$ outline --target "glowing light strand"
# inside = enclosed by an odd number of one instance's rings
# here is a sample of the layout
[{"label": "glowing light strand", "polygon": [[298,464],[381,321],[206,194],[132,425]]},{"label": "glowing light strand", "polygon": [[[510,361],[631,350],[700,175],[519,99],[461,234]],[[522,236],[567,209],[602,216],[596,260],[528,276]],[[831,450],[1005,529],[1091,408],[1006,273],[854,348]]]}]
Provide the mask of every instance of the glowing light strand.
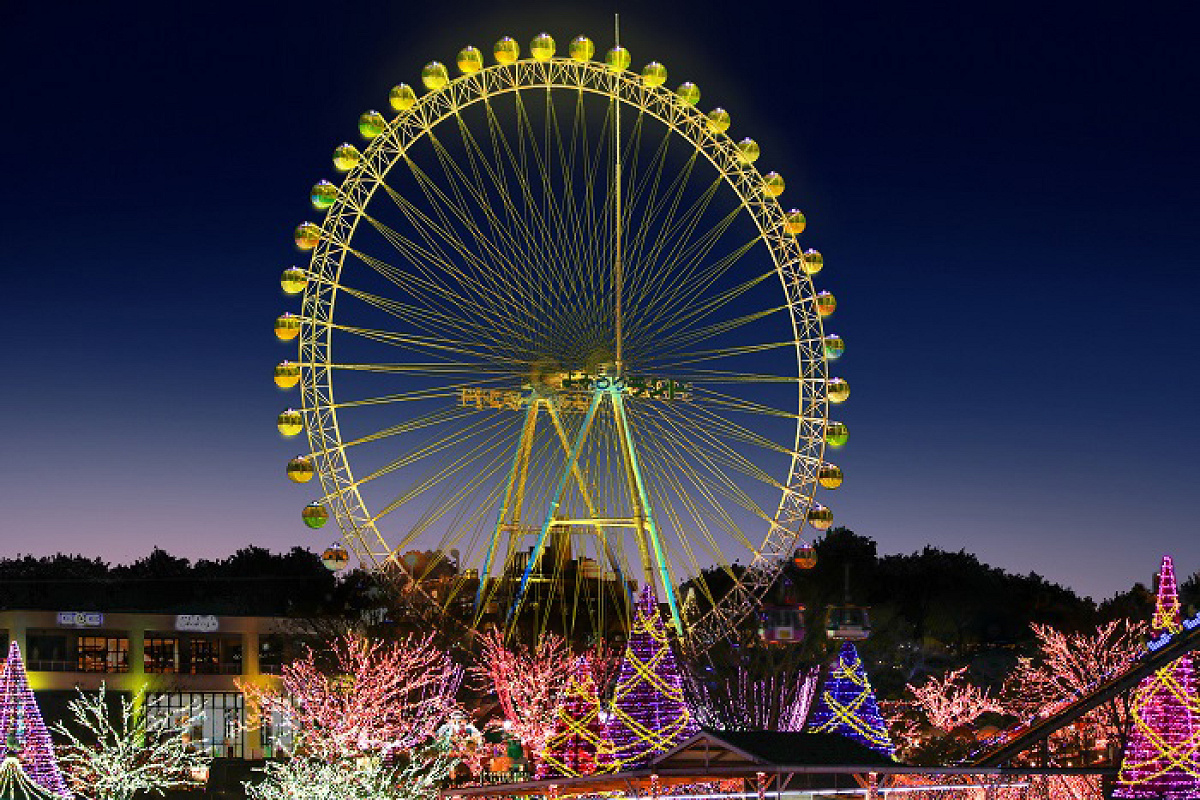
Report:
[{"label": "glowing light strand", "polygon": [[872,688],[856,649],[848,640],[843,645],[837,659],[831,668],[808,722],[807,730],[816,733],[838,733],[890,757],[895,757],[895,748],[889,736],[886,722],[882,717]]},{"label": "glowing light strand", "polygon": [[610,715],[605,727],[605,735],[612,747],[601,754],[600,763],[608,771],[643,763],[655,754],[669,750],[696,733],[698,728],[683,697],[682,681],[656,599],[649,587],[644,587],[637,602],[634,623],[614,694]]},{"label": "glowing light strand", "polygon": [[8,755],[16,757],[26,775],[37,785],[56,795],[69,796],[69,792],[57,763],[51,741],[28,681],[18,645],[14,640],[10,646],[0,683],[0,741],[7,749]]},{"label": "glowing light strand", "polygon": [[[1192,656],[1185,655],[1142,680],[1135,692],[1132,713],[1132,727],[1113,796],[1123,798],[1167,798],[1171,800],[1200,797],[1200,702],[1197,697]],[[1176,634],[1183,628],[1172,559],[1164,555],[1159,575],[1157,599],[1151,626],[1153,635]]]}]

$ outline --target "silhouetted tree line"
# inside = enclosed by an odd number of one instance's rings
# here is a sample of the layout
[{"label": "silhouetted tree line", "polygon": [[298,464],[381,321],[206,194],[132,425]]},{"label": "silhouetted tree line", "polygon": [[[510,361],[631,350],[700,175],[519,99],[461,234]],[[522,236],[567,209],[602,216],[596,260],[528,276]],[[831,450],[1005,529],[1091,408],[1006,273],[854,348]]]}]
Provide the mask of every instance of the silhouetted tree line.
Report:
[{"label": "silhouetted tree line", "polygon": [[299,547],[278,555],[260,547],[249,546],[224,559],[189,561],[156,548],[147,556],[126,565],[111,565],[100,558],[62,554],[44,557],[22,556],[0,559],[0,607],[113,612],[190,613],[273,616],[333,613],[345,602],[336,579],[322,564],[318,555]]},{"label": "silhouetted tree line", "polygon": [[[1021,655],[1030,655],[1036,649],[1030,623],[1047,624],[1064,631],[1087,631],[1113,618],[1149,619],[1154,607],[1154,589],[1138,582],[1129,590],[1098,603],[1033,573],[1018,575],[985,564],[964,549],[955,553],[930,546],[912,554],[879,556],[873,539],[836,527],[815,543],[817,562],[813,569],[801,569],[789,560],[767,597],[768,603],[799,602],[805,606],[806,638],[797,648],[813,663],[825,662],[837,646],[824,636],[826,609],[846,603],[846,570],[849,566],[848,603],[869,608],[872,631],[870,638],[857,644],[878,693],[882,698],[899,697],[906,683],[966,665],[974,682],[998,687]],[[1181,601],[1193,611],[1200,598],[1200,575],[1198,571],[1180,585]],[[706,576],[712,586],[732,581],[716,571]],[[751,635],[757,620],[747,620],[742,638]]]}]

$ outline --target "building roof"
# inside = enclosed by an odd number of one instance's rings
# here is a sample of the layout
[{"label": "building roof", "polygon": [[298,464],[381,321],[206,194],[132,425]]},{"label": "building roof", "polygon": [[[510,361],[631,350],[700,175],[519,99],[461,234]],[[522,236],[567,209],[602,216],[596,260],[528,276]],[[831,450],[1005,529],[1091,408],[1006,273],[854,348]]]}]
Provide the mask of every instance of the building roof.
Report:
[{"label": "building roof", "polygon": [[661,769],[688,769],[758,765],[763,766],[894,766],[896,762],[861,744],[838,734],[761,731],[738,732],[730,731],[703,731],[655,759],[650,766]]}]

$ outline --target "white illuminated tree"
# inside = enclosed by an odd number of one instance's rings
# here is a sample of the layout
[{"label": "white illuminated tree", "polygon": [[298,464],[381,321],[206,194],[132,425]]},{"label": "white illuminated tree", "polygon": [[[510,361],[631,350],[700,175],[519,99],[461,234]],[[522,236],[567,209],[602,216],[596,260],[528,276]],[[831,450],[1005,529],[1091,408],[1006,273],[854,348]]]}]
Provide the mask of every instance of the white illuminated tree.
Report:
[{"label": "white illuminated tree", "polygon": [[80,693],[69,705],[74,725],[69,726],[60,721],[51,728],[67,742],[59,750],[59,762],[66,774],[68,785],[77,794],[98,800],[127,800],[140,791],[162,795],[168,790],[189,788],[203,784],[212,756],[195,749],[189,742],[192,721],[167,715],[148,714],[146,709],[122,697],[118,714],[110,714],[106,698],[106,689],[103,683],[97,693]]}]

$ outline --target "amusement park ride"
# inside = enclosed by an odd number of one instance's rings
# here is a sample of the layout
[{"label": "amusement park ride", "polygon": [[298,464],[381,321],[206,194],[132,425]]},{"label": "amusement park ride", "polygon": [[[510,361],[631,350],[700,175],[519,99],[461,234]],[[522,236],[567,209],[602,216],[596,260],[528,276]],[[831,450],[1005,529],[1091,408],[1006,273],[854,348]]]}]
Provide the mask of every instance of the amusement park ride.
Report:
[{"label": "amusement park ride", "polygon": [[[699,87],[687,81],[669,89],[666,66],[654,61],[632,70],[632,54],[618,43],[600,57],[587,36],[573,38],[564,52],[550,35],[540,34],[525,48],[508,36],[495,43],[490,60],[475,46],[461,49],[452,68],[431,60],[420,72],[422,91],[401,83],[390,92],[391,113],[365,112],[357,123],[365,145],[341,144],[332,157],[341,182],[319,181],[310,194],[319,219],[296,227],[295,243],[311,260],[282,274],[284,292],[302,297],[299,313],[284,313],[274,324],[279,340],[299,342],[298,355],[274,368],[278,387],[299,390],[299,402],[277,418],[282,435],[307,434],[308,450],[287,463],[287,476],[301,485],[318,476],[322,493],[301,512],[310,529],[336,519],[342,537],[322,557],[331,570],[356,562],[385,576],[411,605],[439,624],[469,632],[495,626],[514,635],[553,630],[583,640],[629,628],[632,590],[640,583],[654,588],[685,647],[701,652],[760,607],[767,641],[802,639],[802,609],[794,598],[759,606],[785,563],[811,569],[816,555],[804,529],[827,530],[834,519],[816,495],[840,486],[843,472],[826,458],[849,437],[845,424],[829,419],[829,407],[848,398],[849,385],[828,372],[845,343],[823,327],[837,301],[813,285],[824,257],[800,244],[806,216],[779,204],[786,182],[777,172],[759,172],[760,145],[731,135],[732,115],[719,107],[701,110]],[[847,606],[828,618],[836,638],[861,638],[870,627]],[[678,593],[684,583],[694,592],[685,616]]]}]

